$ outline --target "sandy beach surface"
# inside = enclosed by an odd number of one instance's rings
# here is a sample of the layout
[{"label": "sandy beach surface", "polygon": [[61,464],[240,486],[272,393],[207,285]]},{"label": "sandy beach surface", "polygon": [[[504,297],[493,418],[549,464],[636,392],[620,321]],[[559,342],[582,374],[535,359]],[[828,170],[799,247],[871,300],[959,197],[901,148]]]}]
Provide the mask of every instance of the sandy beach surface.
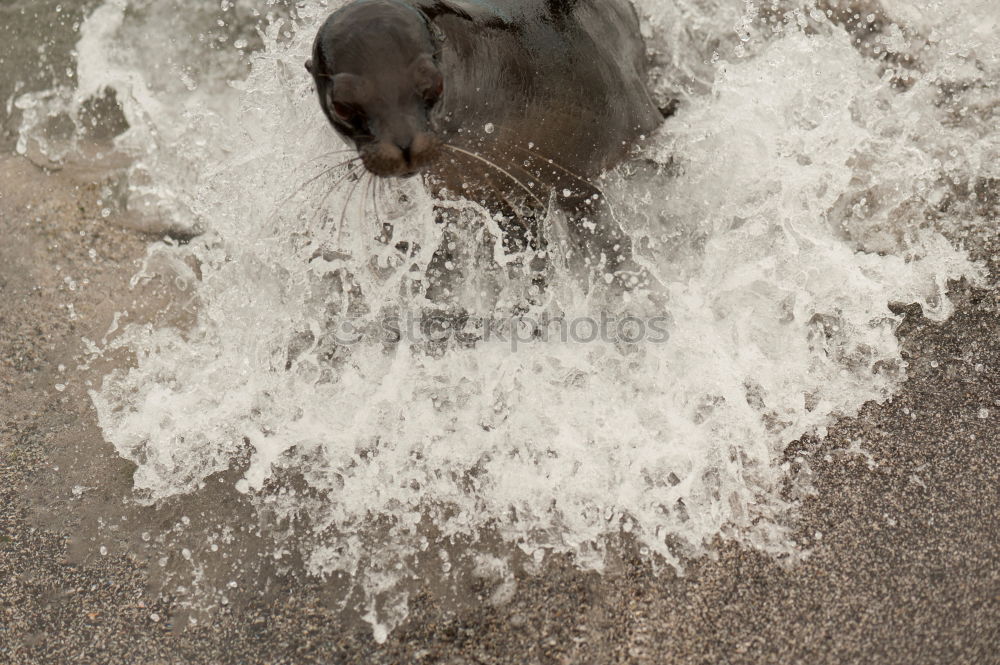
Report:
[{"label": "sandy beach surface", "polygon": [[[509,605],[450,613],[426,597],[413,610],[410,622],[378,647],[361,625],[346,632],[320,600],[323,591],[303,582],[282,597],[226,609],[208,625],[174,631],[169,600],[149,601],[145,568],[129,555],[74,555],[74,524],[93,519],[69,499],[53,498],[45,512],[65,517],[62,529],[39,528],[32,489],[41,471],[51,472],[56,444],[87,449],[93,473],[119,474],[121,493],[127,492],[130,469],[103,442],[83,386],[60,389],[60,366],[71,367],[83,337],[98,338],[108,329],[114,311],[137,296],[127,285],[151,237],[103,220],[96,202],[102,183],[99,172],[45,172],[21,157],[2,159],[0,274],[0,374],[2,395],[0,465],[0,661],[7,663],[664,663],[991,663],[1000,645],[1000,510],[997,414],[1000,410],[1000,291],[997,287],[1000,234],[980,232],[961,239],[991,270],[991,289],[952,285],[958,312],[943,325],[932,325],[912,310],[899,332],[911,374],[904,390],[890,403],[866,407],[860,417],[840,422],[820,445],[808,441],[818,494],[803,503],[798,539],[812,552],[803,563],[786,569],[768,557],[730,545],[719,548],[717,560],[693,561],[684,579],[654,572],[626,557],[614,571],[600,578],[552,561],[543,574],[523,580]],[[999,215],[995,190],[984,204]]]},{"label": "sandy beach surface", "polygon": [[[171,620],[178,608],[173,597],[150,594],[151,565],[127,547],[101,553],[93,539],[130,489],[132,468],[103,440],[85,383],[77,372],[85,339],[101,340],[122,310],[167,321],[190,313],[169,283],[129,284],[154,237],[137,229],[122,212],[105,213],[101,198],[116,184],[108,164],[78,165],[50,171],[13,152],[14,119],[4,116],[0,176],[0,665],[52,663],[193,664],[307,663],[578,664],[746,663],[983,664],[1000,662],[1000,211],[1000,183],[993,181],[976,194],[977,216],[994,222],[951,231],[951,239],[989,269],[985,287],[951,284],[956,313],[943,324],[931,323],[913,306],[898,332],[909,367],[906,385],[894,399],[836,423],[825,439],[796,442],[785,452],[789,465],[807,455],[816,493],[802,501],[795,540],[809,555],[793,566],[733,544],[719,544],[713,556],[688,563],[685,577],[653,569],[640,557],[623,552],[604,575],[581,572],[569,562],[551,557],[540,574],[521,578],[510,603],[453,608],[430,593],[413,601],[409,620],[380,646],[364,624],[345,626],[314,579],[284,580],[267,598],[243,597],[192,628]],[[204,497],[128,515],[128,519],[167,523],[183,511],[195,513]],[[34,24],[12,2],[0,8],[8,36]],[[19,32],[6,57],[24,59],[31,32]],[[37,11],[50,11],[55,2],[36,2]]]}]

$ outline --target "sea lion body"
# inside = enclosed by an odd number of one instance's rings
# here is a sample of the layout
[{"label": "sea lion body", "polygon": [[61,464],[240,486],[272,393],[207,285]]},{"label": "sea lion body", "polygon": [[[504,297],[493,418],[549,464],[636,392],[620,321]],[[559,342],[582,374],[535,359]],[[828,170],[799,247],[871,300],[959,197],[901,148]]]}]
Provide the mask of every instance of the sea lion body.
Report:
[{"label": "sea lion body", "polygon": [[[445,141],[474,149],[523,179],[525,158],[549,159],[581,178],[591,179],[622,161],[639,137],[653,131],[663,119],[645,87],[645,52],[635,15],[628,0],[581,0],[563,15],[554,15],[546,3],[509,0],[495,4],[513,17],[517,30],[471,27],[457,16],[442,16],[435,22],[446,36],[439,60],[447,80],[440,110],[439,134]],[[535,167],[541,180],[554,188],[570,176],[555,169]],[[458,169],[434,169],[445,181]],[[486,169],[492,180],[505,180],[500,173]],[[502,189],[513,190],[509,182]]]},{"label": "sea lion body", "polygon": [[435,191],[457,193],[522,222],[541,214],[553,203],[573,214],[573,230],[589,263],[616,272],[631,256],[626,238],[605,208],[593,179],[621,161],[641,137],[654,131],[664,119],[646,88],[645,50],[634,9],[628,0],[357,0],[331,15],[317,35],[312,60],[306,65],[316,80],[320,103],[335,129],[356,145],[369,172],[386,177],[423,174]]}]

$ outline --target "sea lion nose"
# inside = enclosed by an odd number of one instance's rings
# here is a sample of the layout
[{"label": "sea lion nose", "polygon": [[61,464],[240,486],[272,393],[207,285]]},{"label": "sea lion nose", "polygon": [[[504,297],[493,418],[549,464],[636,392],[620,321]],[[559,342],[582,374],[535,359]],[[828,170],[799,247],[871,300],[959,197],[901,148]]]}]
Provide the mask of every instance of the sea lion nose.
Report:
[{"label": "sea lion nose", "polygon": [[379,140],[370,143],[359,149],[364,164],[373,174],[385,177],[409,177],[416,174],[434,159],[438,143],[434,136],[428,132],[416,131],[384,136]]},{"label": "sea lion nose", "polygon": [[398,139],[394,142],[396,147],[399,149],[403,160],[406,165],[410,167],[419,167],[426,163],[433,152],[434,144],[433,138],[427,132],[417,132],[402,139]]},{"label": "sea lion nose", "polygon": [[412,165],[413,161],[412,149],[413,143],[412,138],[402,141],[397,141],[396,144],[402,155],[404,162],[408,165]]}]

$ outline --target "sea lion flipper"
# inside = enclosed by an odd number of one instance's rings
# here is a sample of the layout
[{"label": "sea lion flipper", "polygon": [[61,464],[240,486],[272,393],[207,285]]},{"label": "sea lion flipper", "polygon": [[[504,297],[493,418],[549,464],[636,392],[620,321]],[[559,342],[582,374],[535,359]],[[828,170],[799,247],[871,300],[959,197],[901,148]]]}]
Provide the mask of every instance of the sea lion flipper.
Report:
[{"label": "sea lion flipper", "polygon": [[481,3],[474,0],[416,0],[413,4],[432,20],[438,16],[451,14],[485,27],[508,29],[514,27],[511,19],[500,14]]}]

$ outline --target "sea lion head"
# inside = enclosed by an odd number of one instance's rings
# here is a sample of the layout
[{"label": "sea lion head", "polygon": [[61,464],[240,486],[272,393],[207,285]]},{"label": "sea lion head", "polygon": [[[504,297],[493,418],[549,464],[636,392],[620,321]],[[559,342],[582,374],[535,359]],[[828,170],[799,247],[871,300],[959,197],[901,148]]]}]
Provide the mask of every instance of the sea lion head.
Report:
[{"label": "sea lion head", "polygon": [[443,93],[444,79],[436,61],[437,41],[426,14],[400,0],[359,0],[333,13],[322,26],[314,43],[313,56],[305,65],[315,80],[321,106],[335,130],[354,144],[366,168],[375,175],[385,177],[408,177],[416,174],[437,155],[440,143],[432,128],[432,113],[438,105]]}]

